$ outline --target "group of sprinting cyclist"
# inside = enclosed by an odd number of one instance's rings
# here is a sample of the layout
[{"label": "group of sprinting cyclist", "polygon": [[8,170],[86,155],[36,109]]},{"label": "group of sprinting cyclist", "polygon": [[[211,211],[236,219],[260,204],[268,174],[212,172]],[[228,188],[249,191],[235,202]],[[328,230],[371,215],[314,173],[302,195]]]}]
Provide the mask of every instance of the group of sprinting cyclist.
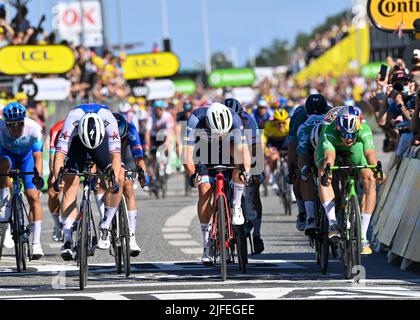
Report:
[{"label": "group of sprinting cyclist", "polygon": [[[142,119],[131,120],[129,113],[112,113],[109,107],[98,104],[85,104],[77,106],[67,114],[67,118],[53,126],[50,132],[50,175],[48,180],[49,194],[48,206],[54,220],[53,241],[64,243],[61,249],[61,257],[66,261],[73,261],[75,256],[73,235],[78,218],[77,197],[81,179],[73,175],[65,175],[57,193],[53,187],[62,168],[68,172],[81,173],[85,171],[87,163],[92,162],[98,172],[107,173],[112,170],[115,175],[116,185],[109,181],[101,181],[96,189],[95,196],[100,216],[98,248],[105,251],[110,248],[110,228],[123,194],[127,201],[130,229],[130,246],[131,256],[136,257],[142,252],[136,241],[136,225],[138,213],[134,184],[138,176],[141,187],[148,185],[149,175],[136,175],[138,171],[150,172],[146,166],[144,147],[150,143],[156,147],[166,143],[166,139],[158,139],[162,130],[174,130],[183,137],[177,152],[181,157],[192,187],[198,187],[198,215],[203,237],[203,247],[202,264],[212,263],[212,241],[210,237],[214,180],[216,173],[212,168],[221,164],[235,166],[230,175],[233,193],[231,213],[233,225],[251,224],[255,253],[264,252],[264,243],[261,236],[262,206],[259,187],[268,180],[275,192],[279,189],[273,178],[281,153],[286,153],[289,172],[288,182],[292,185],[298,208],[297,230],[310,234],[317,226],[312,178],[311,161],[316,165],[319,180],[324,176],[327,164],[333,165],[341,151],[347,151],[354,165],[376,165],[377,161],[372,132],[362,115],[361,110],[354,106],[331,108],[321,94],[308,96],[305,105],[299,107],[292,113],[284,107],[271,108],[263,98],[259,100],[255,109],[248,114],[238,100],[230,99],[205,106],[195,106],[187,100],[184,104],[184,111],[178,115],[177,124],[185,122],[185,126],[176,125],[168,112],[164,101],[155,101],[153,105],[155,121],[142,123]],[[43,168],[43,135],[41,127],[26,115],[26,108],[18,103],[10,103],[4,110],[4,119],[0,121],[0,175],[7,174],[12,168],[28,172],[36,168],[42,178]],[[24,180],[25,193],[30,207],[29,221],[33,236],[32,245],[32,260],[40,259],[45,255],[40,242],[43,217],[40,191],[44,184],[43,179],[26,176]],[[363,254],[373,253],[366,236],[372,214],[376,205],[376,184],[382,182],[371,169],[363,169],[361,173],[363,191],[361,207],[362,223]],[[319,196],[329,221],[329,239],[340,238],[340,232],[336,217],[335,196],[331,175],[326,186],[319,183]],[[2,221],[10,221],[10,180],[6,177],[0,178],[1,200],[0,216],[6,217]],[[13,248],[13,241],[9,226],[4,244],[8,248]]]}]

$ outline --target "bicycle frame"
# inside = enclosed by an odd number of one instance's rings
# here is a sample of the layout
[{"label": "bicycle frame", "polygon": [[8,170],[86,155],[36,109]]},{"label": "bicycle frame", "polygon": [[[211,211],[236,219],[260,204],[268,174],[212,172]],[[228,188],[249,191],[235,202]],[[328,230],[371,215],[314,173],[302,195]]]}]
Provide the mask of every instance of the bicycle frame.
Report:
[{"label": "bicycle frame", "polygon": [[[220,197],[222,197],[224,201],[226,209],[227,220],[226,221],[229,228],[228,232],[229,234],[227,241],[228,243],[233,237],[233,231],[231,221],[230,209],[228,204],[228,200],[224,190],[225,188],[225,178],[223,173],[218,173],[216,176],[216,189],[214,195],[213,212],[217,212],[218,208],[218,202]],[[217,237],[217,219],[214,214],[212,218],[213,222],[212,225],[211,238],[216,241]]]}]

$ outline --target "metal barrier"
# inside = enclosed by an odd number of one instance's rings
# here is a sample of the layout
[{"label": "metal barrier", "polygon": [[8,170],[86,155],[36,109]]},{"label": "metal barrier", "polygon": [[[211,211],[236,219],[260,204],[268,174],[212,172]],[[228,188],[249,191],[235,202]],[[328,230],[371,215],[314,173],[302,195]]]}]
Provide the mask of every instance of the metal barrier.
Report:
[{"label": "metal barrier", "polygon": [[388,257],[388,262],[392,263],[402,258],[401,270],[405,270],[414,262],[420,263],[420,169],[420,147],[411,147],[399,165],[394,167],[389,174],[389,177],[382,191],[372,222],[374,226],[374,235],[377,241],[376,252],[383,250],[384,246],[389,248]]}]

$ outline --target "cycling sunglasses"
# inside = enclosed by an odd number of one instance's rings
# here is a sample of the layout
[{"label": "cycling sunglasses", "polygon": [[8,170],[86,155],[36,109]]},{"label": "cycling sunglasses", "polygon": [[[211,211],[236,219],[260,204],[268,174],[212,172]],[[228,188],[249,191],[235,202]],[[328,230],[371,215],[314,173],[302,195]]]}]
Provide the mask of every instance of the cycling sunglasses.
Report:
[{"label": "cycling sunglasses", "polygon": [[24,121],[19,121],[17,122],[7,122],[6,124],[8,128],[20,128],[24,126]]}]

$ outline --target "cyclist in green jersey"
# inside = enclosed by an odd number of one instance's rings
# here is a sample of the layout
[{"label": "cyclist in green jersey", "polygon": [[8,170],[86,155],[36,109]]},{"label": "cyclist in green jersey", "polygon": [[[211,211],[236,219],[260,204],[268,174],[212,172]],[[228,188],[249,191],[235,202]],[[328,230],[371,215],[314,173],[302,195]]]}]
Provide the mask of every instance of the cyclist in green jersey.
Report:
[{"label": "cyclist in green jersey", "polygon": [[[336,217],[336,215],[333,186],[331,185],[332,177],[328,177],[328,188],[321,185],[321,177],[324,176],[327,164],[335,165],[336,161],[337,152],[346,152],[350,154],[349,158],[353,165],[357,166],[370,165],[377,165],[377,160],[372,131],[368,124],[362,120],[360,109],[350,106],[342,109],[334,122],[329,125],[324,125],[316,151],[316,164],[319,169],[319,186],[320,198],[328,218],[329,222],[329,238],[341,237]],[[360,171],[363,184],[363,193],[361,206],[362,218],[362,237],[363,245],[362,254],[367,255],[371,254],[372,250],[367,239],[367,233],[371,218],[376,205],[376,189],[377,179],[379,183],[383,182],[380,178],[375,178],[374,172],[370,169],[364,169]]]}]

